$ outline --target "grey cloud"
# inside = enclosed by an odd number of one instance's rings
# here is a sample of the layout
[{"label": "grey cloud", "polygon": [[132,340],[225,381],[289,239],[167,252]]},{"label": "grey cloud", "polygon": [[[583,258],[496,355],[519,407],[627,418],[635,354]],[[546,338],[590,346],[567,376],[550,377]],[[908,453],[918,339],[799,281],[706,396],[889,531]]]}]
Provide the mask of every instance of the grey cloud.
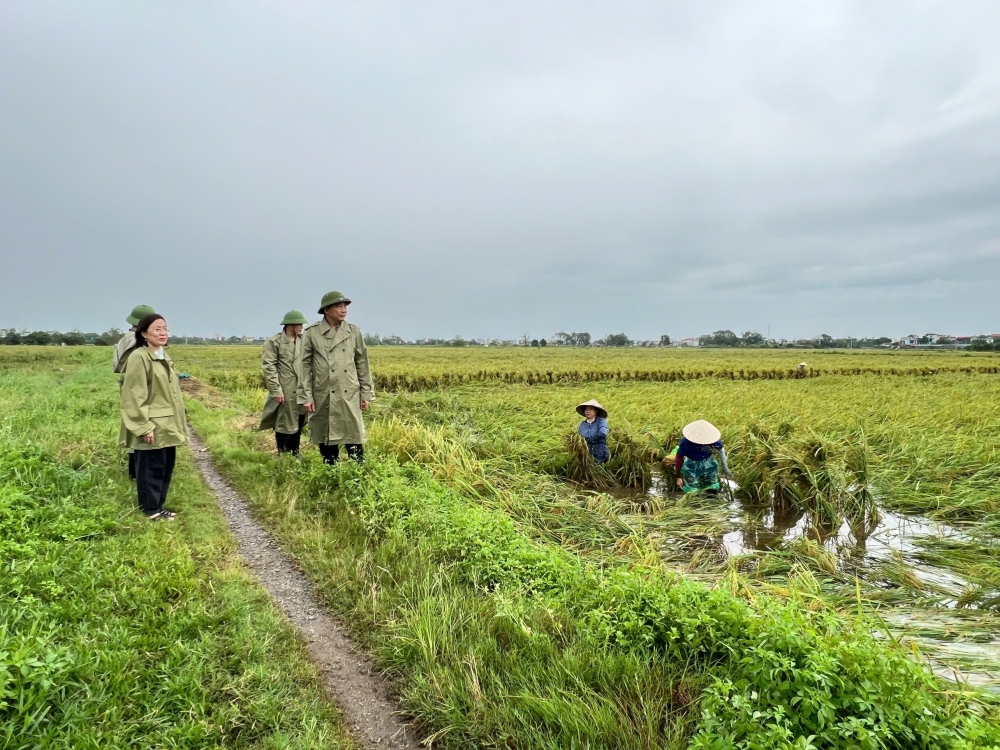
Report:
[{"label": "grey cloud", "polygon": [[767,326],[781,335],[901,333],[924,328],[972,332],[998,327],[994,289],[1000,277],[1000,11],[993,3],[571,3],[159,4],[10,2],[0,12],[0,326],[105,328],[139,300],[167,311],[174,331],[260,333],[289,306],[309,310],[328,288],[344,288],[357,300],[351,315],[368,330],[412,336],[542,336],[557,330],[624,331],[645,338]]}]

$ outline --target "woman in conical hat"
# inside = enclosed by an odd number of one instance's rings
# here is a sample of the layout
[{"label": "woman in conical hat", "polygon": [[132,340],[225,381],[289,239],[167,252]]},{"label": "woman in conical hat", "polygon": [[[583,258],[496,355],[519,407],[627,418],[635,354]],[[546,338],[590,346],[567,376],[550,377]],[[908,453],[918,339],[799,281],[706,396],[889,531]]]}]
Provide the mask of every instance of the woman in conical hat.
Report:
[{"label": "woman in conical hat", "polygon": [[677,486],[686,493],[704,491],[711,495],[716,494],[720,488],[719,469],[728,475],[729,471],[726,454],[719,429],[708,421],[698,420],[687,424],[682,431],[683,436],[676,451],[675,466],[677,478]]},{"label": "woman in conical hat", "polygon": [[577,430],[587,443],[589,453],[592,459],[600,463],[608,462],[610,455],[606,442],[609,430],[607,424],[607,411],[595,400],[589,400],[578,405],[575,410],[584,418]]}]

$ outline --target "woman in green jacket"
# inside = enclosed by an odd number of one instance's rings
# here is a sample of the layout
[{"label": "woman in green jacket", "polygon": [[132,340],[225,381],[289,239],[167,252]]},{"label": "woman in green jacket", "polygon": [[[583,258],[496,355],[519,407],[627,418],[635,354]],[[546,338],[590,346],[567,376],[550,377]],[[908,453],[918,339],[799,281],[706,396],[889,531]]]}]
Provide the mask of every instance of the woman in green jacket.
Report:
[{"label": "woman in green jacket", "polygon": [[176,514],[164,506],[176,458],[176,447],[188,443],[185,409],[178,378],[170,358],[164,349],[168,339],[166,320],[160,314],[149,314],[140,320],[135,332],[137,347],[127,361],[122,389],[121,408],[122,419],[127,431],[128,447],[136,451],[136,478],[139,508],[152,520],[173,519]]}]

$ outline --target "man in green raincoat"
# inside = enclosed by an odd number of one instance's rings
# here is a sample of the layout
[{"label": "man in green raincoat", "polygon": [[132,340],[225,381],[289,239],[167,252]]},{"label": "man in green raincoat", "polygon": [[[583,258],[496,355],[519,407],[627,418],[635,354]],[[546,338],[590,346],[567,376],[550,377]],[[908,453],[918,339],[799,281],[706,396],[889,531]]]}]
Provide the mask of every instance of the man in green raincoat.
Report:
[{"label": "man in green raincoat", "polygon": [[347,308],[351,301],[338,291],[324,294],[319,311],[324,317],[320,322],[308,328],[303,335],[301,388],[299,401],[310,415],[310,441],[318,445],[325,463],[333,463],[338,459],[340,446],[345,445],[349,456],[358,462],[362,462],[365,431],[362,412],[367,409],[374,398],[374,390],[366,348],[360,328],[346,321]]},{"label": "man in green raincoat", "polygon": [[261,359],[263,374],[269,397],[265,405],[258,430],[274,429],[278,453],[299,454],[301,434],[306,418],[304,409],[297,400],[301,376],[302,354],[302,329],[307,320],[300,311],[292,310],[285,315],[282,322],[283,330],[265,341]]},{"label": "man in green raincoat", "polygon": [[136,305],[126,319],[130,327],[116,344],[113,353],[113,369],[115,373],[123,373],[129,355],[136,347],[135,329],[139,321],[146,315],[155,313],[154,309],[147,305]]},{"label": "man in green raincoat", "polygon": [[[130,327],[116,344],[113,354],[113,371],[117,374],[123,373],[129,356],[136,348],[136,340],[135,333],[137,324],[144,316],[155,313],[154,309],[147,305],[136,305],[126,319]],[[134,449],[129,448],[129,460],[128,469],[129,477],[134,480],[136,476],[136,455]],[[119,443],[123,446],[127,443],[127,432],[123,419],[120,425]],[[123,374],[119,379],[120,393],[124,378]]]}]

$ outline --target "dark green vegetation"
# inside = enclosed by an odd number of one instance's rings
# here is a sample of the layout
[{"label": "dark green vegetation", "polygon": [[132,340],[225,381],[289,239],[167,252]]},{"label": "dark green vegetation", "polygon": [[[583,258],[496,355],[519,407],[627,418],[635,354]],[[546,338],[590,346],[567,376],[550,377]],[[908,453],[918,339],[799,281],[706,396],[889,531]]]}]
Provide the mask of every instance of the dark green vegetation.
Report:
[{"label": "dark green vegetation", "polygon": [[[107,346],[114,346],[125,332],[120,328],[113,327],[103,333],[74,331],[67,332],[51,331],[31,331],[9,328],[0,330],[0,345],[15,346],[80,346],[84,345]],[[245,345],[248,340],[242,337],[232,336],[224,340],[214,338],[192,337],[182,337],[186,345]],[[264,339],[260,338],[251,340],[261,344]]]},{"label": "dark green vegetation", "polygon": [[[783,563],[780,588],[732,568],[721,570],[709,586],[673,572],[655,531],[660,516],[699,519],[698,501],[664,498],[645,523],[620,512],[623,500],[600,494],[579,495],[558,476],[572,456],[562,440],[582,389],[555,385],[539,388],[474,386],[457,391],[385,396],[372,418],[369,462],[324,468],[311,450],[299,461],[271,454],[269,438],[249,430],[263,397],[253,383],[227,379],[225,371],[190,364],[194,374],[229,387],[221,394],[203,387],[190,415],[221,466],[318,585],[327,600],[388,666],[406,705],[442,746],[784,748],[986,748],[1000,746],[996,707],[988,696],[936,678],[908,644],[895,642],[858,583],[856,599],[827,598],[815,557],[784,549],[765,559]],[[776,466],[788,504],[832,497],[836,513],[870,505],[867,463],[882,446],[850,441],[862,453],[853,457],[817,455],[807,431],[798,427],[787,434],[756,431],[757,438],[794,455],[799,469],[762,456],[755,466],[769,483]],[[678,404],[668,418],[655,420],[649,388],[664,390],[673,386],[618,383],[614,393],[630,395],[629,437],[642,453],[648,431],[664,442],[697,407]],[[679,384],[728,410],[739,388],[750,404],[757,383],[701,380]],[[992,501],[971,494],[961,503],[946,502],[947,514],[984,514]],[[748,417],[781,423],[779,402],[758,396]],[[924,490],[910,491],[897,501],[927,504]],[[872,379],[853,377],[830,382],[843,390]],[[953,467],[981,459],[954,454]],[[921,470],[897,461],[887,471]],[[800,392],[788,392],[789,403],[804,404]],[[625,417],[621,401],[612,409],[613,419]],[[786,381],[768,386],[799,387],[802,383]]]},{"label": "dark green vegetation", "polygon": [[109,350],[55,349],[46,351],[17,347],[0,354],[0,748],[327,748],[350,747],[338,720],[323,698],[294,635],[239,564],[232,539],[215,504],[198,479],[188,456],[182,452],[171,495],[181,514],[177,522],[151,524],[135,511],[134,488],[127,479],[123,457],[116,452],[118,390],[107,362]]}]

